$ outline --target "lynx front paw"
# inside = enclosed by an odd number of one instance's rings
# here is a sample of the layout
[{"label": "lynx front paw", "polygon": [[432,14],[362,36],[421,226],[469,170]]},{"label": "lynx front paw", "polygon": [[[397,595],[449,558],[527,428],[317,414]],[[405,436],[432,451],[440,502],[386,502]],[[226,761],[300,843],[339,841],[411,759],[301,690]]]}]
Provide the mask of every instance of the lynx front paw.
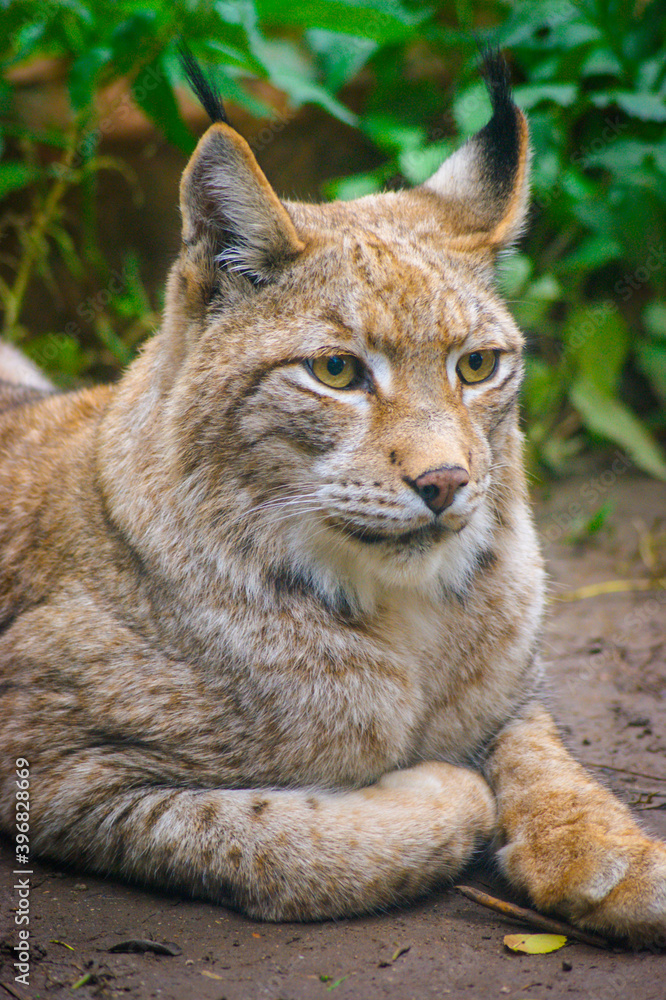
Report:
[{"label": "lynx front paw", "polygon": [[637,828],[622,834],[601,834],[597,831],[563,827],[553,831],[544,844],[525,839],[511,842],[498,853],[502,867],[512,882],[526,889],[539,908],[560,914],[582,928],[627,941],[634,947],[647,946],[666,948],[666,844],[646,838]]}]

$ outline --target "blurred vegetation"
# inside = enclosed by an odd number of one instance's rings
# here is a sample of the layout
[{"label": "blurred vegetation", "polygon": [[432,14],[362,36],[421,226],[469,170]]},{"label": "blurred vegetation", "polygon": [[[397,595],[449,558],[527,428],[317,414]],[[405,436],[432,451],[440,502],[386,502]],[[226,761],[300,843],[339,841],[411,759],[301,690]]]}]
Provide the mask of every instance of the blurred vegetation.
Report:
[{"label": "blurred vegetation", "polygon": [[[477,41],[501,45],[510,58],[517,102],[529,114],[534,154],[534,204],[529,232],[517,253],[501,262],[501,285],[530,343],[524,401],[532,458],[555,472],[565,471],[574,454],[596,440],[621,446],[641,468],[666,479],[666,460],[659,442],[666,425],[666,0],[455,0],[438,4],[417,0],[75,0],[0,0],[1,123],[0,200],[2,333],[40,361],[65,384],[95,372],[101,355],[121,368],[159,319],[141,280],[141,261],[128,254],[118,282],[100,249],[95,215],[98,171],[119,170],[132,182],[128,165],[99,151],[106,125],[97,112],[96,94],[115,80],[126,77],[133,99],[173,146],[189,154],[196,140],[180,116],[174,89],[183,84],[176,43],[181,36],[205,64],[212,65],[223,96],[259,117],[273,114],[246,83],[265,79],[285,93],[294,108],[310,102],[361,131],[384,156],[379,168],[328,184],[325,195],[342,198],[424,180],[457,145],[486,122],[490,108],[478,71]],[[45,56],[63,61],[71,115],[68,128],[34,133],[14,110],[15,71]],[[31,333],[22,325],[26,298],[53,287],[53,261],[58,257],[79,282],[93,323],[94,341],[79,338],[77,329]],[[73,221],[64,204],[75,190],[79,216]],[[92,273],[102,292],[86,298]],[[357,98],[355,113],[347,100],[352,83]]]}]

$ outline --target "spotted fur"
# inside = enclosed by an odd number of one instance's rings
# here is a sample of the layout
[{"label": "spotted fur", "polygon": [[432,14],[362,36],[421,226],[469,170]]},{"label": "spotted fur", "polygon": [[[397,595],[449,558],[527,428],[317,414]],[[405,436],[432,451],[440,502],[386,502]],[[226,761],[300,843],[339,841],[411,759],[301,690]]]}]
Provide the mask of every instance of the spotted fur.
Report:
[{"label": "spotted fur", "polygon": [[[624,807],[591,780],[563,749],[540,699],[539,635],[544,591],[543,570],[526,495],[517,412],[522,338],[493,284],[494,256],[521,231],[527,198],[527,125],[494,69],[493,120],[419,189],[321,206],[280,202],[241,137],[221,121],[204,134],[182,178],[183,248],[170,276],[163,327],[116,386],[43,397],[49,387],[9,387],[0,426],[0,816],[3,830],[13,830],[15,759],[27,758],[31,772],[31,843],[38,853],[92,870],[209,898],[265,919],[311,919],[354,913],[414,898],[457,873],[479,845],[495,838],[504,871],[540,905],[590,927],[646,944],[660,941],[666,928],[666,847],[643,837]],[[356,358],[351,386],[337,389],[316,377],[316,359]],[[497,367],[482,382],[464,382],[461,364],[491,351]]]}]

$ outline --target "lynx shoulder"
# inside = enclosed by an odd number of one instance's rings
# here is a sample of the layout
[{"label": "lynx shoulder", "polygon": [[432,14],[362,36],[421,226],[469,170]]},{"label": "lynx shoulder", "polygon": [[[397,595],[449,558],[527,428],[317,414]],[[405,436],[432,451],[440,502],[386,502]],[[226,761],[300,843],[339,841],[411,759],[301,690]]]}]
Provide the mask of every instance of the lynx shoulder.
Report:
[{"label": "lynx shoulder", "polygon": [[0,413],[0,814],[3,830],[12,831],[15,759],[31,763],[31,841],[36,852],[97,871],[204,897],[266,919],[309,919],[360,912],[413,898],[459,872],[478,846],[496,839],[505,873],[543,908],[633,942],[660,942],[666,930],[666,847],[643,836],[626,810],[568,757],[540,700],[538,642],[543,600],[543,570],[525,492],[516,402],[522,373],[520,333],[493,286],[494,257],[520,233],[527,212],[528,124],[512,102],[502,60],[490,55],[486,66],[493,118],[419,189],[318,206],[279,201],[243,139],[224,120],[216,96],[192,62],[191,78],[214,121],[197,146],[181,181],[182,251],[170,274],[163,326],[117,386],[42,398],[36,384]]}]

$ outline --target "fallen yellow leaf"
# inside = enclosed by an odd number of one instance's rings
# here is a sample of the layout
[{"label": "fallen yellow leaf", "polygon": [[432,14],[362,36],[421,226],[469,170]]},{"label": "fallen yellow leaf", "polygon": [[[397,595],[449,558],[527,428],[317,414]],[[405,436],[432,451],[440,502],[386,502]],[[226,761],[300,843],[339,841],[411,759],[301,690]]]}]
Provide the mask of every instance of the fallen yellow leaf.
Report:
[{"label": "fallen yellow leaf", "polygon": [[223,980],[224,977],[221,976],[207,970],[202,970],[200,975],[216,980]]},{"label": "fallen yellow leaf", "polygon": [[563,935],[543,933],[545,934],[516,934],[506,935],[503,940],[506,947],[513,951],[531,954],[545,954],[559,949],[567,943],[567,938]]}]

